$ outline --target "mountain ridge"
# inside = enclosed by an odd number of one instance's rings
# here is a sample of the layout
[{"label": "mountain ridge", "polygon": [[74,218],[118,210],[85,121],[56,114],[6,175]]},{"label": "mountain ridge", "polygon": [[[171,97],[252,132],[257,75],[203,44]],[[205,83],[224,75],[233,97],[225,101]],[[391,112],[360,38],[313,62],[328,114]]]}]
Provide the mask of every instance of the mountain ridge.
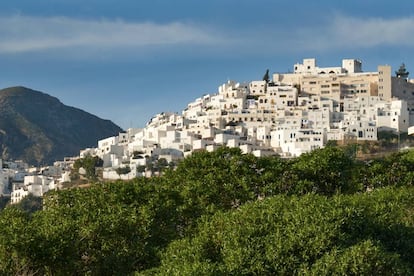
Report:
[{"label": "mountain ridge", "polygon": [[98,140],[111,136],[116,135],[124,130],[109,120],[105,120],[100,118],[95,115],[74,107],[64,105],[58,98],[51,96],[45,93],[21,86],[16,86],[0,90],[0,154],[3,159],[21,159],[32,165],[49,164],[56,160],[61,160],[66,156],[78,155],[79,151],[84,148],[94,146]]}]

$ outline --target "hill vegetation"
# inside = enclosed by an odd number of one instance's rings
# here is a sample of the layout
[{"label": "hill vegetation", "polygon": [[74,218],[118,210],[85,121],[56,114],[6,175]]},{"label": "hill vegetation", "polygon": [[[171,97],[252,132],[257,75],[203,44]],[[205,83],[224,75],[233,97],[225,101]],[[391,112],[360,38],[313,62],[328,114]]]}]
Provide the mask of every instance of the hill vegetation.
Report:
[{"label": "hill vegetation", "polygon": [[141,178],[126,182],[95,183],[88,188],[76,188],[50,192],[44,198],[42,211],[30,204],[6,207],[0,214],[0,272],[6,275],[30,273],[41,275],[126,275],[130,274],[145,275],[329,275],[412,275],[414,271],[414,186],[414,151],[397,152],[382,159],[358,161],[352,148],[327,147],[289,160],[272,157],[257,158],[252,155],[243,155],[239,149],[221,148],[214,152],[196,152],[182,161],[175,170],[166,170],[161,177]]},{"label": "hill vegetation", "polygon": [[64,157],[78,155],[80,150],[89,147],[96,146],[96,141],[117,134],[123,130],[110,121],[101,119],[91,114],[76,108],[67,106],[61,103],[58,99],[41,92],[32,90],[24,87],[13,87],[0,90],[0,158],[7,159],[18,159],[23,160],[33,165],[46,164],[50,164],[54,161],[59,160],[63,160]]}]

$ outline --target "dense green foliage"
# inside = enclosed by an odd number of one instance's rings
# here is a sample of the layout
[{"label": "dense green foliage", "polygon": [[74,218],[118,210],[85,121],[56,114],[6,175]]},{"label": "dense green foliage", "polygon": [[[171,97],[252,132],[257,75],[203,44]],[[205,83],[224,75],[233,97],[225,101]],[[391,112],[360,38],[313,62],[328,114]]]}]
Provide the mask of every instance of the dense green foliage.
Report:
[{"label": "dense green foliage", "polygon": [[29,195],[25,197],[18,203],[14,205],[14,207],[20,209],[25,212],[29,214],[32,214],[36,212],[37,211],[42,210],[42,198],[40,197],[32,196],[34,195],[30,194]]},{"label": "dense green foliage", "polygon": [[32,201],[16,206],[9,206],[0,213],[0,274],[9,275],[35,274],[40,275],[124,275],[136,273],[147,275],[240,275],[245,274],[268,275],[279,274],[296,275],[370,275],[413,274],[414,244],[414,189],[413,185],[414,152],[410,151],[397,153],[382,159],[365,162],[355,160],[355,148],[341,148],[330,146],[289,160],[272,157],[257,158],[252,155],[243,155],[239,149],[221,148],[214,152],[198,152],[185,159],[173,170],[165,168],[163,176],[150,178],[140,178],[127,182],[97,183],[88,188],[76,188],[48,193],[43,200],[43,209],[38,211],[39,205]]},{"label": "dense green foliage", "polygon": [[125,166],[127,167],[120,167],[116,169],[117,174],[120,175],[124,174],[128,174],[131,170],[129,166]]},{"label": "dense green foliage", "polygon": [[312,194],[299,197],[295,196],[277,196],[245,205],[236,212],[218,212],[213,217],[205,218],[200,222],[196,235],[172,242],[163,256],[161,266],[155,272],[165,275],[193,275],[199,272],[210,275],[243,275],[247,274],[264,275],[280,274],[285,275],[330,275],[334,274],[347,275],[377,275],[412,274],[414,267],[411,261],[414,253],[414,232],[412,228],[414,218],[405,212],[414,210],[414,189],[386,189],[368,194],[362,194],[351,196],[337,196],[330,198]]},{"label": "dense green foliage", "polygon": [[95,180],[97,179],[96,171],[96,167],[102,167],[103,163],[103,160],[96,156],[92,156],[88,155],[83,158],[80,158],[75,161],[73,167],[75,173],[78,173],[80,168],[83,168],[85,171],[85,175],[88,179]]}]

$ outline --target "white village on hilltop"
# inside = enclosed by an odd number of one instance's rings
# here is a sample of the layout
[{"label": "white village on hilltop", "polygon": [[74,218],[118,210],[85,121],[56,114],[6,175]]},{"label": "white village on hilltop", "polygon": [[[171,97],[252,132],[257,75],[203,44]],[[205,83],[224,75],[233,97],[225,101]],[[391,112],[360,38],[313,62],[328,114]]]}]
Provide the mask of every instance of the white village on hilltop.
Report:
[{"label": "white village on hilltop", "polygon": [[[318,67],[315,59],[311,58],[294,65],[292,73],[276,73],[270,76],[268,70],[262,79],[244,83],[229,81],[219,87],[217,93],[207,94],[190,103],[181,113],[161,113],[154,116],[143,129],[131,128],[124,133],[98,141],[97,147],[81,150],[79,156],[56,162],[54,166],[35,170],[36,174],[16,163],[10,163],[0,174],[0,191],[6,196],[11,194],[11,203],[16,203],[29,194],[41,196],[50,189],[54,189],[64,182],[70,181],[69,168],[78,157],[97,156],[103,160],[102,178],[111,180],[128,179],[152,175],[151,166],[174,164],[193,152],[201,150],[212,151],[221,146],[238,147],[244,153],[250,153],[256,156],[278,155],[286,158],[295,157],[318,148],[322,148],[330,141],[336,141],[340,143],[377,140],[378,131],[391,131],[395,133],[411,133],[414,122],[414,80],[409,79],[404,64],[393,74],[390,65],[379,65],[376,72],[362,72],[362,61],[354,59],[344,59],[340,67]],[[18,182],[10,187],[10,178]]]}]

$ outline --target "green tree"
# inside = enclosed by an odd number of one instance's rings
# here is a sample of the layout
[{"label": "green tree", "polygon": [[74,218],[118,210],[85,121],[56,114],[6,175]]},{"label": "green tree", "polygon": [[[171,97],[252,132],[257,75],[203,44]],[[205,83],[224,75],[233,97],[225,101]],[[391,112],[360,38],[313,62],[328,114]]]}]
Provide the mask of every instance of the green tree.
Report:
[{"label": "green tree", "polygon": [[179,163],[177,167],[174,171],[167,171],[165,177],[168,182],[170,187],[179,191],[184,204],[180,208],[182,216],[182,222],[184,229],[188,226],[194,226],[197,219],[203,215],[212,214],[219,210],[225,210],[235,208],[248,201],[256,199],[255,188],[257,191],[258,177],[258,173],[256,169],[256,164],[257,158],[252,155],[245,155],[237,148],[224,148],[224,147],[212,152],[196,152]]},{"label": "green tree", "polygon": [[370,189],[388,186],[412,186],[414,183],[414,151],[410,150],[411,151],[400,152],[392,154],[380,159],[375,159],[368,161],[363,169],[358,173],[365,187]]},{"label": "green tree", "polygon": [[160,172],[164,171],[167,167],[168,169],[168,161],[164,158],[159,158],[156,162],[157,167]]},{"label": "green tree", "polygon": [[129,166],[124,166],[126,167],[118,167],[116,170],[116,171],[118,175],[129,174],[127,173],[131,172],[131,170]]},{"label": "green tree", "polygon": [[[77,188],[49,192],[44,196],[42,209],[30,200],[23,204],[6,207],[0,214],[0,275],[20,275],[34,273],[41,275],[127,275],[133,272],[144,274],[193,275],[197,273],[208,275],[265,275],[282,274],[291,275],[396,274],[409,275],[413,273],[414,243],[414,192],[413,188],[414,151],[402,152],[367,162],[357,161],[349,148],[328,147],[290,160],[273,157],[259,158],[232,148],[221,148],[214,152],[197,152],[180,162],[175,170],[166,170],[161,177],[139,178],[130,181],[92,184],[89,188]],[[83,166],[85,161],[77,161],[76,167]],[[372,192],[364,192],[367,187]]]},{"label": "green tree", "polygon": [[172,242],[162,256],[161,266],[148,272],[165,275],[192,275],[199,273],[206,275],[344,275],[412,275],[414,267],[412,260],[414,256],[414,235],[413,226],[414,194],[412,188],[388,188],[367,194],[327,197],[311,194],[303,196],[275,196],[264,200],[246,204],[236,211],[219,212],[200,221],[194,235]]},{"label": "green tree", "polygon": [[32,268],[33,264],[31,256],[27,254],[27,250],[30,245],[30,228],[28,227],[30,219],[27,213],[20,209],[12,207],[6,207],[0,214],[0,226],[2,230],[0,232],[0,274],[5,275],[28,275],[35,272]]},{"label": "green tree", "polygon": [[293,179],[294,183],[290,183],[295,194],[301,194],[311,192],[327,195],[332,195],[338,193],[353,193],[361,189],[358,185],[354,185],[353,176],[352,172],[355,167],[355,157],[346,150],[338,147],[327,147],[322,149],[318,149],[311,152],[303,154],[294,161],[292,165],[292,174],[298,176]]},{"label": "green tree", "polygon": [[83,168],[86,172],[86,177],[91,180],[97,180],[96,169],[96,167],[102,167],[104,161],[97,156],[94,156],[88,155],[83,158],[77,159],[74,163],[73,167],[76,173],[77,172],[78,172],[80,168]]},{"label": "green tree", "polygon": [[28,214],[32,214],[38,211],[42,210],[42,197],[37,197],[31,194],[29,194],[29,195],[25,197],[18,203],[13,206],[16,208],[18,208],[28,213]]},{"label": "green tree", "polygon": [[158,262],[158,252],[177,236],[177,213],[173,211],[177,209],[177,195],[173,192],[164,188],[158,178],[147,179],[142,178],[127,182],[105,183],[96,184],[87,189],[74,189],[52,192],[45,198],[44,206],[45,210],[33,216],[32,224],[34,228],[31,257],[36,265],[35,269],[44,273],[77,275],[81,274],[104,275],[125,275],[134,271],[150,268]]},{"label": "green tree", "polygon": [[141,165],[137,167],[137,172],[140,173],[144,173],[146,169],[146,166],[142,165]]},{"label": "green tree", "polygon": [[398,254],[394,253],[390,253],[383,247],[370,240],[365,241],[357,244],[343,250],[334,249],[322,257],[308,270],[302,271],[303,275],[384,275],[411,275],[413,272],[408,265],[401,261]]}]

